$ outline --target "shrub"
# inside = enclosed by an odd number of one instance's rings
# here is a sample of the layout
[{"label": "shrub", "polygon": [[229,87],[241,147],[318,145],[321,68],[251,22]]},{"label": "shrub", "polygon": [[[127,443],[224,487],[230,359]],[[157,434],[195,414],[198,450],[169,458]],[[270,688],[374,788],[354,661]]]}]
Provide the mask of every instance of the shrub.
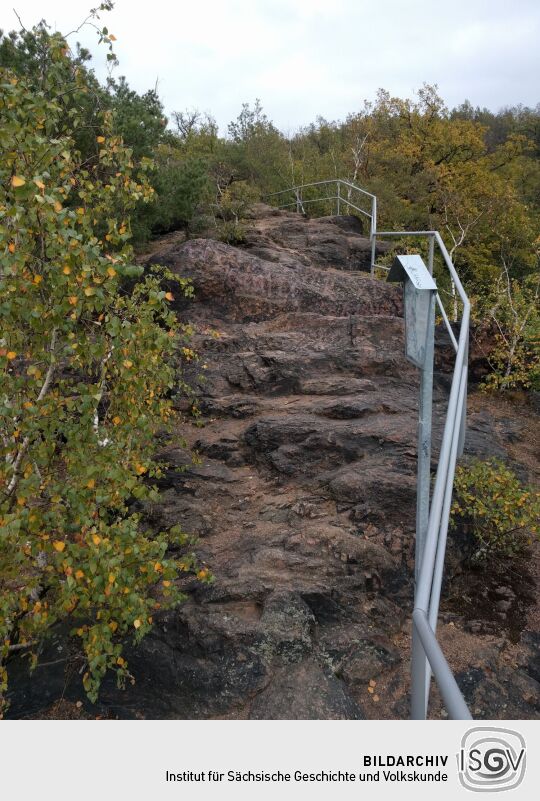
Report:
[{"label": "shrub", "polygon": [[475,561],[482,561],[490,556],[511,557],[522,555],[538,534],[538,521],[540,514],[540,494],[522,486],[515,474],[497,459],[485,460],[473,459],[468,465],[457,466],[454,485],[454,501],[451,512],[454,527],[465,526],[470,529],[476,543]]},{"label": "shrub", "polygon": [[245,181],[238,181],[231,184],[222,192],[219,198],[218,209],[218,214],[226,221],[234,221],[237,225],[240,220],[244,218],[253,204],[259,200],[260,195],[256,188]]},{"label": "shrub", "polygon": [[483,389],[494,390],[521,389],[540,390],[540,279],[536,276],[519,280],[510,280],[506,273],[495,285],[491,293],[486,293],[478,302],[478,310],[494,331],[487,357],[491,370],[483,385]]},{"label": "shrub", "polygon": [[232,220],[229,220],[221,222],[218,228],[218,235],[221,242],[232,245],[240,245],[245,243],[246,233],[244,226],[241,224]]},{"label": "shrub", "polygon": [[220,193],[216,210],[219,221],[217,228],[220,240],[232,245],[239,245],[245,243],[246,230],[242,222],[249,212],[252,205],[259,200],[260,195],[256,188],[244,181],[238,181],[231,184]]},{"label": "shrub", "polygon": [[167,144],[158,148],[154,162],[154,167],[150,179],[155,195],[155,201],[151,204],[139,204],[135,215],[132,221],[134,240],[137,245],[148,240],[152,235],[161,234],[184,228],[189,228],[199,214],[205,209],[209,196],[209,178],[205,160],[198,158],[190,158],[184,159],[181,153]]}]

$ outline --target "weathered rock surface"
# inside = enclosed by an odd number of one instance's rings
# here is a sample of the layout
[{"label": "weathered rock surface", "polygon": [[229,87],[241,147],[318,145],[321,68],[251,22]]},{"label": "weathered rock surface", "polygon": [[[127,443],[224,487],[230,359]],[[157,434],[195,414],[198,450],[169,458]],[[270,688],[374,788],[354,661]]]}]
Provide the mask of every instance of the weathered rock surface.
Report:
[{"label": "weathered rock surface", "polygon": [[349,273],[330,267],[324,271],[299,261],[286,264],[268,262],[246,251],[207,239],[195,239],[160,253],[159,262],[170,263],[178,274],[192,279],[197,287],[194,303],[190,303],[190,310],[211,301],[213,318],[226,319],[230,322],[268,319],[281,312],[311,312],[338,317],[373,313],[394,315],[401,309],[401,297],[396,287],[390,287],[382,297],[376,281],[364,275],[362,282]]},{"label": "weathered rock surface", "polygon": [[[247,229],[245,247],[253,254],[267,261],[292,266],[299,263],[324,269],[330,267],[342,270],[360,270],[369,271],[371,260],[371,242],[364,234],[364,225],[360,219],[353,216],[304,218],[296,214],[285,214],[277,210],[271,210],[262,203],[254,207],[251,213],[253,222]],[[385,252],[389,246],[381,242],[378,246],[378,252]]]},{"label": "weathered rock surface", "polygon": [[[205,363],[185,366],[185,378],[198,388],[203,423],[181,431],[200,459],[192,465],[177,440],[165,444],[160,453],[170,466],[160,481],[160,501],[145,512],[155,528],[177,524],[199,536],[198,555],[216,575],[213,585],[189,587],[188,603],[158,619],[153,633],[127,655],[137,683],[121,692],[107,679],[98,706],[101,713],[123,717],[352,719],[407,716],[415,499],[418,372],[404,359],[401,290],[367,276],[371,248],[354,218],[311,220],[259,206],[255,211],[243,250],[210,240],[177,241],[171,238],[149,258],[194,281],[195,301],[176,308],[196,326],[195,344]],[[455,607],[443,608],[440,638],[478,717],[536,716],[534,656],[538,635],[517,632],[512,645],[502,617],[500,633],[475,634]],[[84,701],[78,665],[60,632],[52,640],[31,685],[19,659],[12,664],[12,717],[37,714],[58,697]],[[531,433],[515,419],[505,426],[504,415],[473,410],[467,445],[471,453],[500,455],[517,464]],[[438,444],[448,391],[450,361],[444,351],[436,378],[434,445]],[[448,561],[456,575],[461,569],[458,553]],[[513,687],[508,684],[510,664],[515,664]],[[442,714],[435,695],[433,715]],[[448,346],[444,332],[437,339]]]}]

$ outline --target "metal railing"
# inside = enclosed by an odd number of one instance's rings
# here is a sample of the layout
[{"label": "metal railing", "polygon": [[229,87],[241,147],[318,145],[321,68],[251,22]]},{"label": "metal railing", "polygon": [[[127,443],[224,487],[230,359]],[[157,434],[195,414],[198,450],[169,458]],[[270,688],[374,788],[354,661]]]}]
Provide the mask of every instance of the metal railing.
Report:
[{"label": "metal railing", "polygon": [[[439,232],[435,231],[377,231],[377,197],[346,180],[334,179],[291,187],[268,197],[275,198],[289,194],[295,199],[291,202],[280,204],[280,208],[294,208],[303,214],[305,204],[321,202],[321,198],[305,197],[306,191],[318,187],[336,185],[335,195],[325,195],[322,200],[335,202],[336,213],[340,214],[343,206],[370,219],[371,259],[371,275],[380,266],[386,270],[390,269],[375,263],[376,240],[387,238],[420,237],[428,241],[428,271],[433,274],[435,246],[437,246],[463,307],[458,337],[454,334],[438,292],[436,299],[456,355],[447,411],[433,491],[430,500],[430,464],[432,388],[429,384],[429,397],[421,397],[419,420],[419,469],[417,501],[415,576],[416,580],[412,627],[413,638],[411,676],[412,680],[411,715],[412,719],[426,719],[432,672],[450,717],[454,719],[471,719],[471,714],[438,642],[436,634],[454,478],[457,459],[462,453],[465,435],[470,303]],[[370,210],[366,211],[350,198],[370,198]],[[420,466],[421,452],[425,475],[421,477]]]},{"label": "metal railing", "polygon": [[[269,195],[268,198],[274,198],[288,194],[294,198],[292,202],[280,203],[278,208],[295,208],[298,213],[305,213],[305,206],[314,203],[335,202],[336,215],[340,215],[343,207],[350,209],[370,220],[369,237],[371,241],[371,272],[373,273],[375,266],[377,203],[376,196],[348,181],[341,179],[333,179],[311,183],[303,184]],[[323,186],[329,188],[335,186],[335,194],[327,194],[322,197],[310,197],[308,190]],[[366,197],[370,199],[369,206],[369,211],[359,205]],[[353,196],[357,202],[352,202]]]}]

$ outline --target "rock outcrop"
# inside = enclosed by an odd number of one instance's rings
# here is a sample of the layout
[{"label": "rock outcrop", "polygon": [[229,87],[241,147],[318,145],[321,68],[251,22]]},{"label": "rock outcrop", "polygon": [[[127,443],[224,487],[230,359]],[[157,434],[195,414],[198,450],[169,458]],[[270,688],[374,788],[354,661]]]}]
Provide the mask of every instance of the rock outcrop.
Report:
[{"label": "rock outcrop", "polygon": [[[152,634],[127,656],[137,684],[121,692],[107,679],[100,697],[100,713],[125,717],[354,719],[407,717],[414,530],[418,374],[404,357],[401,289],[369,277],[370,246],[355,218],[307,220],[297,215],[257,206],[242,250],[211,240],[176,241],[172,238],[149,258],[194,281],[195,301],[177,303],[178,311],[195,325],[194,343],[204,362],[185,366],[185,379],[197,388],[202,418],[180,432],[200,458],[192,465],[178,442],[168,441],[159,454],[171,466],[160,481],[160,502],[145,510],[149,522],[156,527],[178,524],[199,536],[198,554],[216,576],[213,585],[188,585],[189,601],[159,619]],[[502,617],[499,630],[478,635],[460,610],[445,606],[439,633],[476,717],[533,717],[538,714],[538,675],[532,669],[539,636],[532,631],[511,640]],[[12,717],[36,714],[59,696],[85,700],[61,631],[56,633],[30,685],[21,665],[12,667]],[[509,455],[505,431],[492,416],[473,412],[468,441],[470,453]],[[450,378],[447,358],[439,358],[435,392],[435,445],[439,440]],[[450,556],[451,569],[464,581],[458,555]],[[514,682],[519,692],[508,686],[510,665],[514,665]],[[432,715],[443,714],[435,693]],[[442,331],[437,334],[443,349],[449,345]]]}]

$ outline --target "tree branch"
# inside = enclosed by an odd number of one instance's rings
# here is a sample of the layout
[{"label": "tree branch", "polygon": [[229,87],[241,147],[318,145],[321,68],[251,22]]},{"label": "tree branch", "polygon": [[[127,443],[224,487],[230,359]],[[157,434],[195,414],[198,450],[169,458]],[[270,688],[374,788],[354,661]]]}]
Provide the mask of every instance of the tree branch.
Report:
[{"label": "tree branch", "polygon": [[[57,335],[57,329],[55,328],[52,334],[49,350],[51,354],[51,359],[44,382],[36,401],[38,403],[45,397],[50,387],[53,377],[56,363],[54,351],[55,350]],[[12,495],[18,484],[19,478],[19,472],[22,461],[28,449],[30,442],[30,437],[26,436],[15,459],[13,466],[13,475],[8,485],[6,495],[8,497]]]}]

